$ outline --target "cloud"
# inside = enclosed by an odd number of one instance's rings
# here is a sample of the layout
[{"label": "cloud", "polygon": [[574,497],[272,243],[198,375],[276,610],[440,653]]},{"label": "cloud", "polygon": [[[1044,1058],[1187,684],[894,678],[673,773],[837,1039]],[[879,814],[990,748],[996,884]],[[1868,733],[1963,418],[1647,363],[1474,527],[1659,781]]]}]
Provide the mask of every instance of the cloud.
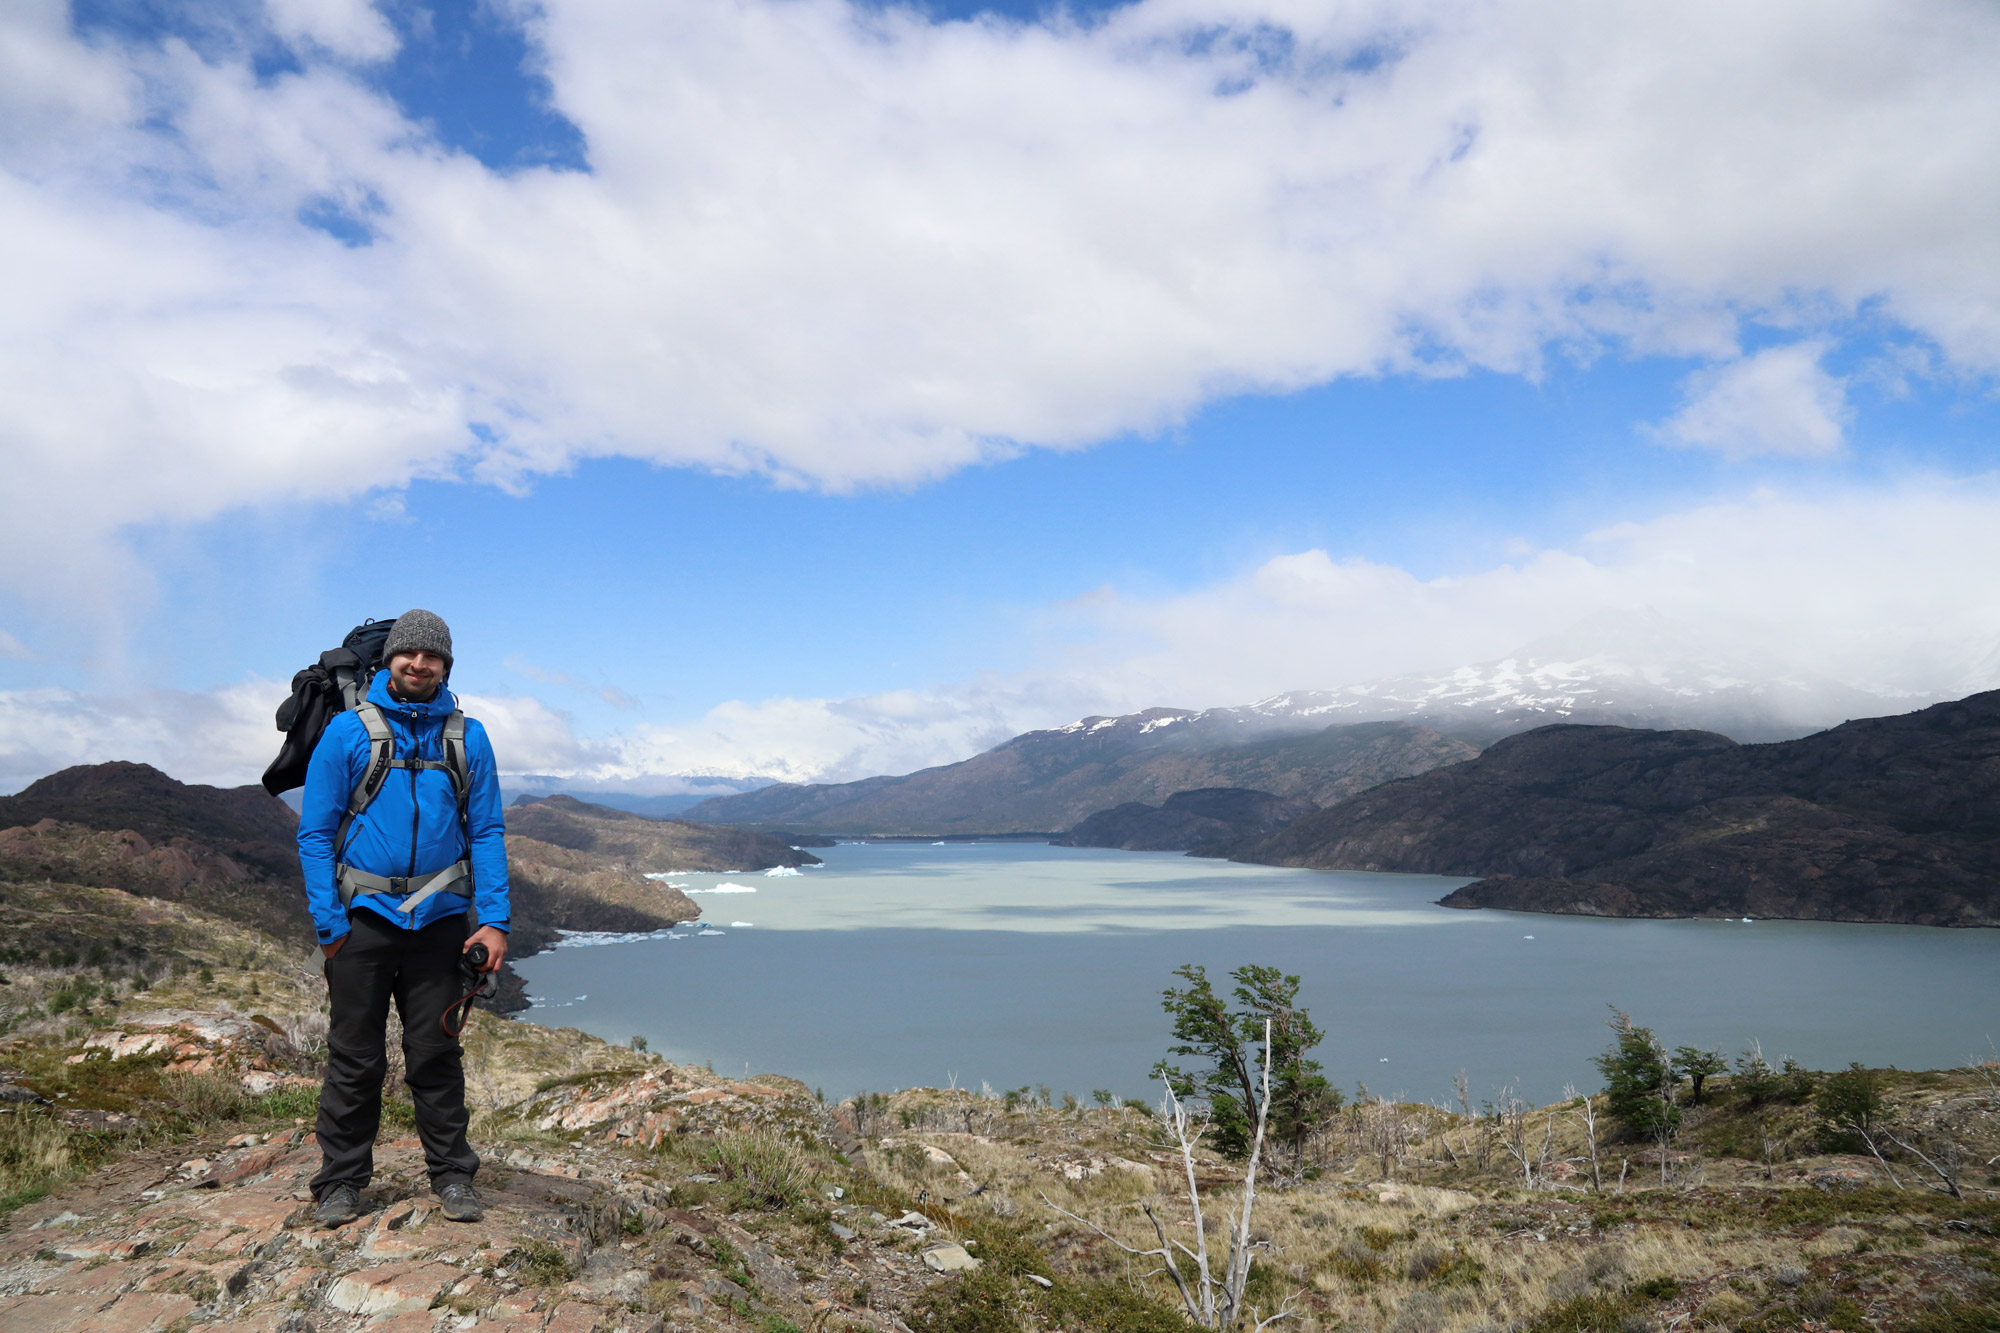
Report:
[{"label": "cloud", "polygon": [[[114,548],[127,524],[194,520],[279,498],[345,499],[435,476],[517,486],[588,456],[616,454],[831,488],[915,484],[983,459],[1164,427],[1219,395],[1385,373],[1535,372],[1550,355],[1731,355],[1745,319],[1779,322],[1808,342],[1863,305],[1931,345],[1956,374],[2000,367],[1999,11],[1979,3],[1640,4],[1146,0],[1093,23],[929,22],[910,11],[809,0],[683,5],[566,0],[514,4],[592,169],[489,171],[406,118],[355,67],[389,50],[379,13],[356,0],[285,0],[232,50],[78,37],[60,0],[24,0],[0,11],[0,427],[0,566],[27,596],[94,595],[135,573]],[[1812,444],[1710,394],[1689,403],[1685,438]],[[259,73],[250,54],[268,40],[291,42],[298,69]],[[31,555],[60,540],[73,556],[54,572]]]},{"label": "cloud", "polygon": [[[12,792],[40,777],[70,766],[120,760],[148,763],[182,781],[232,787],[255,782],[276,753],[282,738],[273,725],[276,707],[288,694],[289,685],[256,678],[210,691],[154,690],[114,696],[58,689],[0,691],[0,792]],[[506,772],[576,771],[603,764],[609,756],[603,749],[578,740],[567,718],[531,697],[460,695],[466,710],[485,725]]]},{"label": "cloud", "polygon": [[[1590,533],[1567,549],[1538,549],[1480,571],[1427,579],[1388,565],[1311,550],[1276,557],[1238,576],[1176,596],[1134,599],[1107,588],[1049,614],[1079,646],[1050,654],[1031,671],[864,698],[734,701],[685,726],[641,729],[605,739],[608,777],[653,772],[756,773],[793,781],[844,780],[956,761],[1022,731],[1151,706],[1205,707],[1499,659],[1537,641],[1557,641],[1565,652],[1623,654],[1642,667],[1709,661],[1745,669],[1764,679],[1829,680],[1882,696],[1920,701],[2000,687],[2000,588],[1982,574],[2000,565],[2000,480],[1909,484],[1894,493],[1758,494]],[[1640,642],[1626,630],[1636,620],[1647,628]]]},{"label": "cloud", "polygon": [[1734,460],[1764,454],[1802,458],[1822,457],[1838,453],[1843,448],[1845,426],[1849,416],[1844,381],[1826,373],[1818,362],[1826,349],[1821,343],[1774,347],[1689,377],[1686,386],[1686,404],[1656,432],[1668,442],[1715,449]]},{"label": "cloud", "polygon": [[37,656],[15,635],[5,630],[0,630],[0,659],[7,659],[25,661],[33,661],[38,660]]},{"label": "cloud", "polygon": [[[462,696],[468,712],[487,725],[504,771],[617,783],[666,774],[833,782],[954,762],[1027,730],[1157,705],[1199,708],[1493,660],[1538,640],[1566,639],[1565,651],[1638,653],[1745,665],[1768,680],[1794,674],[1914,702],[2000,687],[2000,587],[1983,575],[2000,564],[2000,477],[1963,482],[1911,482],[1893,493],[1757,494],[1590,533],[1566,548],[1538,549],[1468,573],[1425,579],[1399,567],[1310,550],[1279,556],[1233,577],[1174,596],[1138,599],[1107,588],[1046,613],[1070,647],[1051,649],[1029,670],[855,698],[731,700],[679,725],[640,724],[580,737],[566,715],[528,696]],[[115,698],[52,690],[0,693],[0,787],[14,787],[68,764],[137,758],[186,780],[231,785],[254,781],[277,747],[270,716],[285,687],[257,679],[205,694],[164,691]],[[1647,624],[1646,642],[1601,636],[1638,618]]]},{"label": "cloud", "polygon": [[377,62],[394,57],[399,45],[393,29],[368,0],[265,0],[273,30],[287,42],[315,46],[336,57],[359,62]]}]

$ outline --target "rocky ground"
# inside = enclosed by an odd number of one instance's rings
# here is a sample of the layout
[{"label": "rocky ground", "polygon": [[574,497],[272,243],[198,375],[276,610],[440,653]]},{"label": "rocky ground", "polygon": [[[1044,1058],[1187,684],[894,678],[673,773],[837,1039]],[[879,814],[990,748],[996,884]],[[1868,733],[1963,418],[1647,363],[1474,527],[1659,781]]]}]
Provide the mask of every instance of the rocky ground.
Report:
[{"label": "rocky ground", "polygon": [[830,1326],[908,1333],[895,1311],[968,1256],[919,1211],[841,1202],[846,1197],[884,1199],[837,1162],[829,1137],[839,1126],[801,1087],[788,1081],[740,1082],[619,1052],[574,1033],[542,1033],[564,1045],[591,1044],[612,1066],[557,1079],[505,1109],[485,1108],[477,1141],[488,1162],[479,1180],[488,1215],[476,1225],[443,1220],[425,1184],[421,1148],[393,1104],[377,1158],[367,1217],[334,1231],[313,1226],[307,1185],[319,1158],[305,1115],[259,1130],[153,1137],[143,1103],[118,1111],[69,1103],[111,1101],[117,1075],[224,1076],[270,1092],[271,1041],[232,1014],[166,1013],[141,1030],[100,1034],[64,1059],[70,1091],[10,1069],[0,1100],[12,1128],[43,1118],[123,1141],[98,1170],[11,1213],[0,1231],[0,1329],[183,1330],[197,1325],[264,1330],[520,1328],[570,1331]]},{"label": "rocky ground", "polygon": [[[15,1191],[0,1222],[0,1329],[187,1332],[203,1327],[313,1333],[367,1329],[727,1330],[757,1333],[1171,1333],[1188,1328],[1156,1264],[1130,1252],[1156,1244],[1139,1205],[1149,1205],[1176,1239],[1194,1238],[1181,1164],[1154,1115],[1135,1107],[921,1089],[827,1106],[789,1078],[728,1079],[566,1032],[481,1016],[468,1044],[486,1220],[456,1225],[436,1212],[404,1100],[390,1100],[365,1218],[334,1231],[312,1225],[306,1184],[319,1160],[308,1122],[314,1090],[286,1036],[236,1013],[180,1009],[130,1013],[72,1046],[12,1045],[0,1070],[0,1160],[18,1175],[41,1133],[96,1156],[47,1173],[48,1190]],[[1815,1151],[1804,1102],[1735,1106],[1720,1079],[1670,1152],[1601,1135],[1592,1155],[1577,1103],[1486,1118],[1373,1102],[1343,1111],[1314,1146],[1316,1166],[1270,1162],[1256,1204],[1250,1301],[1261,1316],[1287,1307],[1294,1327],[1416,1333],[1660,1333],[1697,1329],[1975,1333],[2000,1326],[2000,1210],[1992,1168],[1969,1162],[1958,1199],[1928,1187],[1912,1165]],[[1992,1155],[1996,1113],[1976,1072],[1906,1076],[1888,1092],[1900,1124],[1955,1106],[1968,1152]],[[1211,1247],[1226,1246],[1224,1218],[1241,1198],[1239,1168],[1204,1151],[1195,1159]],[[203,1124],[193,1090],[236,1096]],[[1731,1153],[1754,1136],[1764,1161]]]}]

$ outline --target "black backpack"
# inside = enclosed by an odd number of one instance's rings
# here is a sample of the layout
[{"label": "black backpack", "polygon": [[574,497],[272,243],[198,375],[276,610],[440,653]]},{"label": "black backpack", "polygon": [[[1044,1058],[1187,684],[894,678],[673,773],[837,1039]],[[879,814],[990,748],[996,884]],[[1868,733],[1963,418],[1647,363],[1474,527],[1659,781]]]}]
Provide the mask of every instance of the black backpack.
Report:
[{"label": "black backpack", "polygon": [[264,773],[261,784],[274,796],[303,785],[311,756],[327,724],[334,715],[354,708],[365,699],[373,674],[383,665],[382,649],[394,623],[394,618],[366,621],[349,632],[339,647],[322,652],[317,663],[295,674],[290,695],[276,712],[276,728],[286,735],[278,754]]}]

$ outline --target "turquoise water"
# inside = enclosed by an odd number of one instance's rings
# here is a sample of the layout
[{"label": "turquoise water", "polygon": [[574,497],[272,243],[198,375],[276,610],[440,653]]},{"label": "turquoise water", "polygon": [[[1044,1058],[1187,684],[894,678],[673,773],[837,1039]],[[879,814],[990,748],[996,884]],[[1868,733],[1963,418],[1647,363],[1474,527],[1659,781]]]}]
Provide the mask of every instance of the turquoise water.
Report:
[{"label": "turquoise water", "polygon": [[1319,1057],[1340,1085],[1423,1101],[1446,1098],[1455,1071],[1466,1070],[1476,1101],[1509,1084],[1536,1101],[1599,1085],[1589,1059],[1606,1045],[1608,1005],[1617,1005],[1668,1042],[1738,1051],[1755,1039],[1773,1063],[1786,1054],[1820,1069],[1861,1062],[1919,1069],[1987,1057],[2000,1031],[2000,931],[1798,922],[1621,921],[1437,908],[1435,900],[1465,880],[1248,867],[1180,856],[1001,843],[849,844],[819,852],[827,865],[795,875],[677,874],[717,933],[562,947],[520,964],[537,1007],[527,1017],[622,1042],[637,1034],[671,1060],[792,1075],[833,1095],[951,1082],[1158,1098],[1147,1072],[1169,1043],[1159,997],[1180,963],[1201,963],[1216,977],[1243,963],[1272,963],[1302,977],[1301,1000],[1328,1035]]}]

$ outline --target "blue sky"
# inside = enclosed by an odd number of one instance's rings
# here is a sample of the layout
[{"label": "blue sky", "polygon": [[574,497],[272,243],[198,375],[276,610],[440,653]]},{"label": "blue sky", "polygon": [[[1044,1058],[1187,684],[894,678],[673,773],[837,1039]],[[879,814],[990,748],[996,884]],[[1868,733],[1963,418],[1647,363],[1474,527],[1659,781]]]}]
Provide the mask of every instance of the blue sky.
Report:
[{"label": "blue sky", "polygon": [[[1673,88],[1735,22],[1721,6],[1672,35],[1635,9],[1572,25],[1562,5],[1519,5],[1502,44],[1450,5],[1389,31],[1362,8],[1142,3],[1084,14],[771,2],[730,9],[295,0],[175,6],[95,0],[9,18],[61,76],[17,90],[5,167],[30,301],[9,328],[23,391],[0,430],[19,466],[0,612],[0,780],[16,786],[56,761],[142,756],[202,780],[248,780],[273,689],[355,619],[424,604],[448,616],[462,649],[457,685],[492,705],[525,770],[847,777],[941,761],[1086,709],[1215,704],[1496,655],[1600,609],[1660,608],[1715,646],[1894,694],[1960,687],[2000,641],[1987,584],[2000,327],[1991,90],[1978,74],[2000,28],[1974,6],[1941,6],[1914,34],[1865,5],[1830,35],[1799,5],[1742,34],[1737,105],[1646,104],[1631,88]],[[1877,643],[1888,617],[1919,626],[1930,675]],[[1843,102],[1826,74],[1875,61],[1882,79]],[[1508,80],[1545,100],[1524,113]]]}]

